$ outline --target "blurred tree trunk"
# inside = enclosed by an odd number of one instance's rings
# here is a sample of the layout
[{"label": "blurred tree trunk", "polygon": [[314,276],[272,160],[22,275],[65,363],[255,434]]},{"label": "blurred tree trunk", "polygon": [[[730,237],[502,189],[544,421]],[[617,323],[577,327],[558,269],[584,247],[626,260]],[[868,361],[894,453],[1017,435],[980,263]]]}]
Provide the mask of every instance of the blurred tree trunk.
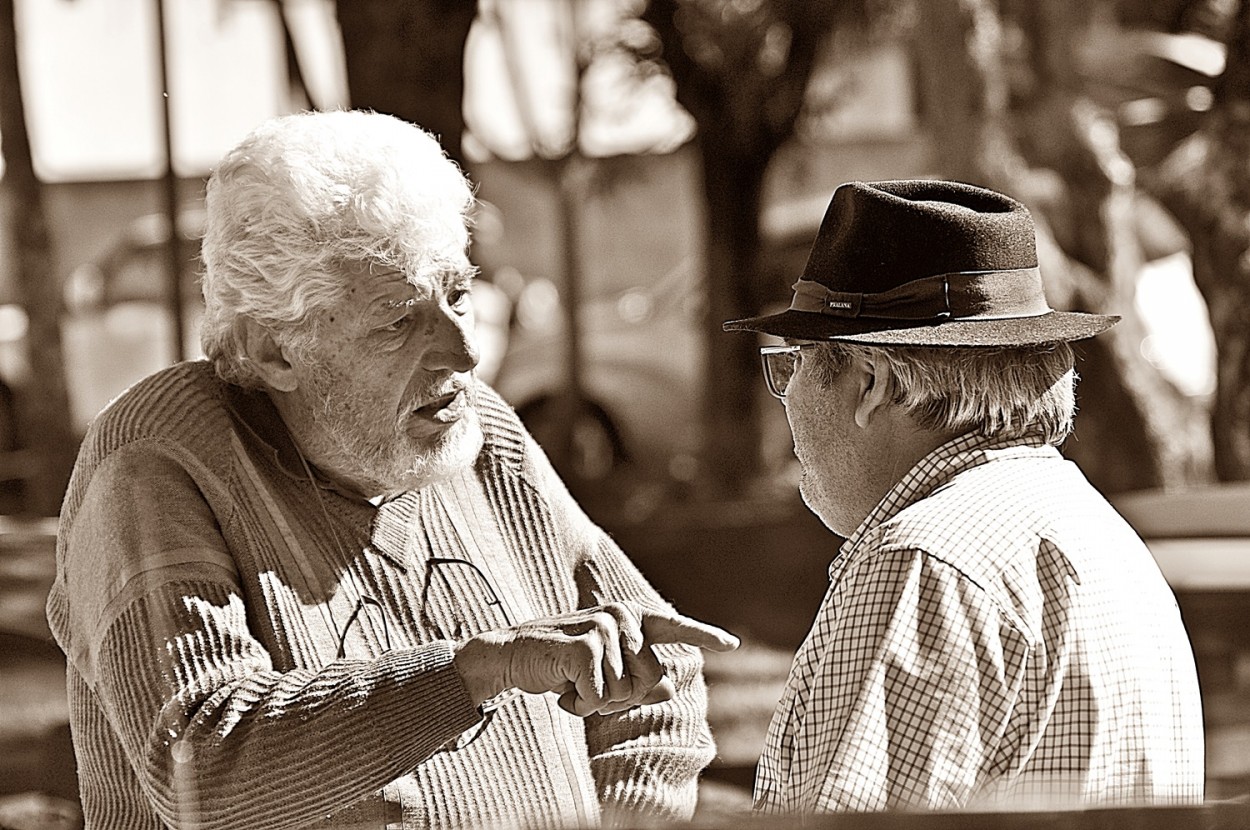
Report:
[{"label": "blurred tree trunk", "polygon": [[1215,86],[1213,105],[1203,127],[1174,150],[1157,169],[1143,173],[1143,183],[1178,220],[1190,237],[1195,281],[1207,304],[1217,350],[1217,386],[1211,415],[1215,476],[1225,481],[1250,479],[1250,0],[1240,0],[1228,31],[1225,67]]},{"label": "blurred tree trunk", "polygon": [[280,28],[287,75],[287,87],[290,104],[297,109],[309,108],[314,109],[324,108],[315,101],[306,81],[295,38],[291,25],[285,0],[270,0],[274,5]]},{"label": "blurred tree trunk", "polygon": [[43,203],[42,187],[34,172],[20,80],[14,0],[0,0],[0,131],[5,169],[2,192],[4,229],[10,236],[14,261],[11,265],[21,302],[29,317],[28,343],[31,372],[29,386],[17,394],[19,422],[26,442],[35,452],[38,464],[26,495],[27,509],[40,515],[55,515],[59,509],[76,449],[72,434],[59,327],[60,291],[52,265],[52,252]]},{"label": "blurred tree trunk", "polygon": [[[1203,435],[1193,428],[1195,408],[1141,355],[1142,326],[1134,307],[1135,282],[1142,258],[1134,223],[1134,169],[1119,149],[1114,123],[1081,95],[1074,74],[1075,54],[1088,5],[1071,0],[1005,3],[1002,16],[994,0],[929,0],[921,4],[917,52],[927,117],[937,139],[938,172],[1005,191],[1027,203],[1037,220],[1039,255],[1049,298],[1054,307],[1122,315],[1122,323],[1098,337],[1076,344],[1082,381],[1077,396],[1083,405],[1075,434],[1064,448],[1099,488],[1110,492],[1181,483],[1195,479],[1208,457]],[[1017,35],[1009,52],[1004,45],[1008,34]]]},{"label": "blurred tree trunk", "polygon": [[418,124],[438,136],[448,154],[464,166],[462,146],[464,77],[463,66],[466,40],[477,12],[478,0],[336,0],[335,6],[344,46],[348,86],[352,106],[388,113]]},{"label": "blurred tree trunk", "polygon": [[761,423],[756,391],[760,369],[757,339],[747,333],[724,333],[722,322],[755,314],[764,303],[758,294],[761,246],[759,228],[764,174],[772,149],[736,145],[711,113],[700,120],[696,143],[699,149],[705,205],[704,270],[705,284],[704,321],[706,362],[700,408],[705,431],[702,465],[713,495],[740,496],[760,468]]},{"label": "blurred tree trunk", "polygon": [[676,99],[696,121],[706,206],[705,224],[706,360],[702,401],[704,433],[703,472],[712,496],[740,496],[759,472],[761,429],[757,390],[760,383],[756,340],[746,335],[723,333],[722,322],[758,313],[766,300],[761,289],[759,216],[765,171],[776,150],[793,135],[818,52],[840,19],[863,19],[862,4],[811,0],[781,0],[750,4],[727,4],[710,0],[650,0],[642,17],[659,35],[663,59],[676,83]]}]

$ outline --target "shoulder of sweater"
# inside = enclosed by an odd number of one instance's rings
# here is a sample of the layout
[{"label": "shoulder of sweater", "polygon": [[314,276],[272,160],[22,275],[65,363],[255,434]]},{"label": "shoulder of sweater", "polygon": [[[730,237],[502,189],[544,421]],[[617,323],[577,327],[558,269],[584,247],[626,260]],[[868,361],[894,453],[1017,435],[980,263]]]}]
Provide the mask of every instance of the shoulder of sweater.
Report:
[{"label": "shoulder of sweater", "polygon": [[512,407],[494,390],[487,383],[479,381],[477,385],[477,409],[484,438],[483,452],[487,457],[498,462],[515,473],[519,473],[527,463],[529,434]]},{"label": "shoulder of sweater", "polygon": [[125,391],[101,411],[91,423],[84,440],[84,448],[98,459],[115,449],[138,440],[151,439],[171,441],[195,453],[202,449],[220,448],[226,435],[232,428],[232,420],[225,399],[225,384],[216,377],[211,365],[205,361],[190,361],[174,365],[146,377]]}]

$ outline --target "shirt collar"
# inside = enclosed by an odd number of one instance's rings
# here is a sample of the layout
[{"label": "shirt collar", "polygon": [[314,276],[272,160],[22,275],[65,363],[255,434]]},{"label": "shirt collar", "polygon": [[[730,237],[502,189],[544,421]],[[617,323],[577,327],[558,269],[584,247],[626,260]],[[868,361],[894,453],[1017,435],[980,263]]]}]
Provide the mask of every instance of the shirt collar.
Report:
[{"label": "shirt collar", "polygon": [[840,548],[834,564],[846,560],[853,549],[875,529],[895,516],[907,507],[923,499],[964,471],[996,459],[1026,455],[1058,455],[1058,450],[1049,444],[1039,435],[1006,438],[986,436],[976,433],[966,433],[934,449],[913,466],[878,503]]}]

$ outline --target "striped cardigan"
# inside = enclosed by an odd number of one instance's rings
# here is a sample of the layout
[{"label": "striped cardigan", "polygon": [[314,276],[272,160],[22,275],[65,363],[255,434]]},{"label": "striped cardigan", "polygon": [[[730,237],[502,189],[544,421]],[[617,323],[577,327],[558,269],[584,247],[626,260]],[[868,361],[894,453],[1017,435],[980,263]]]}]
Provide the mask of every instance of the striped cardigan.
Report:
[{"label": "striped cardigan", "polygon": [[679,692],[673,701],[612,716],[578,719],[557,708],[553,695],[504,694],[478,713],[452,664],[452,640],[491,628],[618,599],[668,608],[613,542],[580,511],[511,409],[483,384],[477,404],[486,442],[475,466],[449,482],[406,493],[377,507],[308,476],[268,398],[218,382],[207,362],[191,362],[164,370],[139,383],[101,413],[85,438],[62,510],[55,582],[46,606],[52,630],[68,657],[68,694],[86,828],[185,827],[587,827],[648,817],[684,820],[694,811],[698,774],[714,755],[699,654],[686,646],[657,648]]}]

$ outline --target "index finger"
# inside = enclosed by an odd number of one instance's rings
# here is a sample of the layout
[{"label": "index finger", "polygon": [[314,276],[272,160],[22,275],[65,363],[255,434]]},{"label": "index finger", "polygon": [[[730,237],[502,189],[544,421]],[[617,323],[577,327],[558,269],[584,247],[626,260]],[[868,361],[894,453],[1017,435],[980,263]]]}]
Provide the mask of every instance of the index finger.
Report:
[{"label": "index finger", "polygon": [[647,645],[664,644],[686,644],[718,652],[724,652],[736,649],[740,642],[737,637],[715,626],[681,615],[671,615],[648,611],[641,611],[641,627]]}]

